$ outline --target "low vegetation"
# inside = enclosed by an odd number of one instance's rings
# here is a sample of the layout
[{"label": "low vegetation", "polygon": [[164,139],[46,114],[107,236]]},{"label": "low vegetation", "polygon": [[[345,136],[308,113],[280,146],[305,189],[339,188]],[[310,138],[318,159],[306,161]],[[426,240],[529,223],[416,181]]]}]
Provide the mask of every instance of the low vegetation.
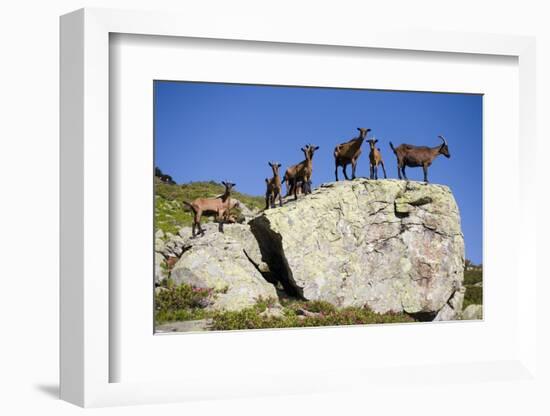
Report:
[{"label": "low vegetation", "polygon": [[483,303],[483,288],[481,287],[469,286],[471,287],[467,287],[463,304],[463,310],[467,307],[472,304],[482,305]]},{"label": "low vegetation", "polygon": [[[155,300],[155,320],[157,325],[169,322],[211,318],[211,330],[220,330],[259,329],[272,328],[307,327],[369,324],[415,322],[413,318],[406,314],[396,313],[378,314],[368,309],[356,307],[350,307],[339,309],[327,302],[317,301],[302,301],[294,299],[286,299],[281,301],[282,307],[275,307],[277,302],[273,299],[259,299],[254,306],[240,311],[214,311],[206,309],[212,296],[217,296],[216,292],[195,288],[185,284],[178,286],[169,284],[157,289]],[[274,309],[278,310],[278,317],[265,312]]]},{"label": "low vegetation", "polygon": [[483,289],[482,285],[483,279],[483,272],[481,268],[478,269],[465,270],[464,275],[464,286],[466,287],[466,291],[463,304],[463,309],[472,304],[476,304],[483,305]]},{"label": "low vegetation", "polygon": [[[155,223],[157,229],[174,234],[176,234],[182,226],[191,226],[193,222],[193,213],[186,207],[184,207],[183,201],[192,201],[200,197],[214,197],[223,193],[224,189],[224,185],[212,181],[208,182],[191,182],[183,185],[179,185],[162,182],[159,178],[155,178]],[[250,209],[255,209],[259,210],[263,209],[265,205],[265,201],[263,196],[251,196],[232,190],[232,197],[240,201]],[[235,208],[235,213],[238,217],[240,214],[239,210]]]},{"label": "low vegetation", "polygon": [[482,275],[482,271],[481,269],[477,269],[475,270],[465,270],[464,275],[464,285],[468,286],[469,285],[481,284],[483,279]]},{"label": "low vegetation", "polygon": [[156,289],[155,296],[155,319],[158,324],[173,321],[182,321],[198,319],[202,319],[208,317],[205,308],[208,304],[208,300],[212,295],[212,291],[207,289],[195,288],[188,285],[183,285],[177,286],[173,285],[170,279],[167,279],[162,286]]},{"label": "low vegetation", "polygon": [[[413,318],[405,314],[378,314],[368,309],[355,307],[337,309],[327,302],[303,302],[297,301],[283,307],[283,317],[264,316],[260,314],[266,310],[263,302],[259,302],[254,307],[237,312],[227,312],[219,313],[214,316],[212,330],[227,330],[273,328],[307,327],[372,324],[414,322]],[[303,316],[304,310],[312,314],[312,316]]]}]

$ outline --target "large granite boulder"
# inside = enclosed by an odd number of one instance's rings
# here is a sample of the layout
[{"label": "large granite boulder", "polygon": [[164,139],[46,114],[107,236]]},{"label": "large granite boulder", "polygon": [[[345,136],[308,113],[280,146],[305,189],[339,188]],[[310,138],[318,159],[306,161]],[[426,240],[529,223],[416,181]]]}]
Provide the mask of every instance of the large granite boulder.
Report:
[{"label": "large granite boulder", "polygon": [[462,308],[463,295],[464,245],[458,208],[450,189],[445,186],[398,180],[377,180],[358,179],[325,184],[311,194],[281,207],[268,210],[250,222],[251,229],[259,243],[263,258],[287,291],[309,300],[325,300],[339,307],[352,306],[366,306],[377,312],[406,312],[430,319],[456,319]]}]

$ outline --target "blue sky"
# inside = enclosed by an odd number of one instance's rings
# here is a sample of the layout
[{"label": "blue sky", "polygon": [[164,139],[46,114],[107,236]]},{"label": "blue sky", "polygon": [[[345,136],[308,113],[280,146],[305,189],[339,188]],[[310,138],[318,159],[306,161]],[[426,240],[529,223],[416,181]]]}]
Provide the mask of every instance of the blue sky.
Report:
[{"label": "blue sky", "polygon": [[[283,165],[281,170],[304,159],[301,146],[310,143],[321,146],[314,158],[313,185],[334,180],[333,146],[357,136],[357,127],[372,128],[369,137],[377,137],[389,178],[397,178],[396,161],[388,142],[434,146],[440,143],[436,135],[443,134],[448,140],[451,158],[438,157],[429,170],[429,182],[449,185],[459,205],[466,246],[466,256],[475,263],[482,262],[482,95],[266,86],[155,81],[155,164],[179,183],[208,180],[236,182],[238,191],[254,195],[263,195],[265,191],[265,178],[272,174],[267,161],[277,161]],[[358,162],[357,176],[369,177],[368,153],[366,149]],[[407,176],[412,180],[422,180],[422,168],[407,168]]]}]

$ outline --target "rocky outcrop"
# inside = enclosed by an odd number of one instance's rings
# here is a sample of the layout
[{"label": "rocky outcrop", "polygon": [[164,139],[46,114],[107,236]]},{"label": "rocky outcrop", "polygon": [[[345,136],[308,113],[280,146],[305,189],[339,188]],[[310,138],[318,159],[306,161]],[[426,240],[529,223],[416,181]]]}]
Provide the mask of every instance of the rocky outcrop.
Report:
[{"label": "rocky outcrop", "polygon": [[197,288],[212,289],[215,293],[210,308],[221,310],[239,310],[254,305],[258,299],[277,298],[276,288],[262,276],[261,270],[266,271],[266,265],[262,262],[259,248],[248,226],[239,224],[224,225],[224,233],[219,232],[217,224],[210,223],[202,226],[206,229],[203,237],[191,238],[191,229],[187,227],[182,229],[179,236],[171,239],[166,245],[176,244],[177,249],[171,248],[171,252],[182,252],[170,272],[170,277],[176,285],[184,283]]},{"label": "rocky outcrop", "polygon": [[[225,224],[221,234],[216,223],[203,223],[206,233],[203,237],[191,238],[191,227],[183,227],[177,235],[157,233],[155,247],[155,281],[159,284],[169,276],[176,284],[185,283],[195,287],[211,289],[215,293],[208,308],[219,310],[238,310],[251,306],[260,298],[277,298],[276,285],[285,290],[285,295],[311,300],[325,300],[338,307],[353,306],[367,307],[377,312],[406,312],[421,320],[449,320],[481,315],[477,310],[461,313],[464,296],[463,278],[464,262],[464,245],[458,209],[450,189],[444,186],[404,181],[355,179],[357,180],[325,184],[311,194],[252,217],[248,224]],[[269,314],[278,315],[280,311],[276,302]]]},{"label": "rocky outcrop", "polygon": [[366,306],[377,312],[406,312],[427,320],[441,320],[456,319],[462,308],[463,291],[464,245],[458,208],[449,187],[406,181],[357,179],[353,181],[336,182],[323,185],[312,193],[282,207],[268,210],[250,222],[251,229],[259,243],[263,259],[288,293],[310,300],[325,300],[339,307],[352,306]]}]

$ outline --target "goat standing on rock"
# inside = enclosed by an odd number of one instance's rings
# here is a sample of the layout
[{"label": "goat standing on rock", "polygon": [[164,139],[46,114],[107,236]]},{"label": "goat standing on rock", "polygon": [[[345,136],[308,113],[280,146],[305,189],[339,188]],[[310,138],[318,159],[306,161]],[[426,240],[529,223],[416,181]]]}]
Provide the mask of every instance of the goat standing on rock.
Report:
[{"label": "goat standing on rock", "polygon": [[397,158],[398,175],[399,179],[408,179],[405,173],[405,167],[422,167],[424,174],[424,182],[428,183],[428,168],[436,157],[441,154],[450,159],[450,154],[447,143],[444,137],[440,135],[439,138],[444,142],[440,145],[432,148],[425,146],[416,146],[408,144],[401,144],[396,149],[390,141],[390,145]]},{"label": "goat standing on rock", "polygon": [[208,212],[213,212],[216,214],[216,218],[220,225],[219,229],[223,233],[223,221],[227,221],[229,217],[230,211],[233,206],[230,196],[232,188],[237,184],[221,181],[225,188],[224,192],[221,196],[213,198],[197,198],[191,203],[184,201],[182,202],[186,205],[194,212],[194,219],[192,227],[192,237],[196,236],[195,228],[198,227],[200,234],[204,235],[204,230],[202,229],[200,221],[203,213]]},{"label": "goat standing on rock", "polygon": [[355,179],[355,176],[357,161],[361,153],[361,146],[371,128],[357,128],[361,134],[357,137],[352,139],[347,142],[337,145],[334,150],[335,166],[335,177],[338,182],[338,167],[341,165],[345,179],[348,180],[346,169],[348,164],[352,163],[352,179]]},{"label": "goat standing on rock", "polygon": [[309,144],[301,149],[305,156],[305,160],[288,168],[286,171],[282,181],[287,183],[288,194],[293,193],[295,201],[297,198],[297,192],[298,184],[301,180],[303,184],[303,193],[306,194],[311,193],[312,160],[314,154],[319,148],[319,146],[314,146]]},{"label": "goat standing on rock", "polygon": [[375,146],[378,141],[375,137],[372,139],[368,140],[370,147],[369,162],[370,160],[370,179],[378,179],[378,166],[381,165],[384,175],[385,180],[387,177],[383,160],[381,154],[380,150]]},{"label": "goat standing on rock", "polygon": [[282,198],[282,187],[281,180],[279,172],[280,164],[276,162],[267,162],[272,169],[273,173],[273,177],[270,179],[265,178],[267,188],[265,200],[266,200],[266,209],[273,207],[278,196],[279,199],[279,204],[282,208],[283,203]]}]

